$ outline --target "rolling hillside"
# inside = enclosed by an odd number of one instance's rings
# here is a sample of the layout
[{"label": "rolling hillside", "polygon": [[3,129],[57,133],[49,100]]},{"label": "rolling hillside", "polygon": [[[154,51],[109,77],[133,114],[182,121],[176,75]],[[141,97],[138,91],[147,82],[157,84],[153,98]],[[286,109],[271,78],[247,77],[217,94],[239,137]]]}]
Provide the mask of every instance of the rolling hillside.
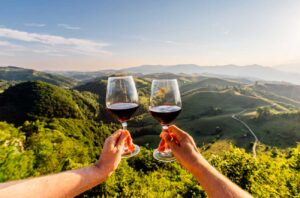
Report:
[{"label": "rolling hillside", "polygon": [[1,80],[0,78],[0,93],[1,93],[6,89],[12,85],[16,84],[16,82],[14,81],[9,81]]},{"label": "rolling hillside", "polygon": [[26,120],[36,119],[40,117],[51,118],[83,118],[90,117],[88,118],[96,117],[99,110],[99,106],[91,94],[86,94],[84,95],[78,92],[74,92],[49,84],[39,81],[34,82],[26,82],[18,84],[7,89],[0,96],[0,120],[18,124],[22,124]]},{"label": "rolling hillside", "polygon": [[211,77],[207,77],[197,82],[189,83],[187,83],[181,86],[180,89],[181,93],[190,92],[191,92],[200,88],[210,88],[208,87],[215,88],[221,88],[238,87],[243,85],[245,84],[236,81],[224,79],[217,78]]},{"label": "rolling hillside", "polygon": [[[269,103],[257,98],[240,94],[231,89],[227,90],[219,91],[206,91],[204,90],[196,91],[182,97],[183,104],[183,108],[181,113],[174,123],[186,130],[194,137],[198,145],[206,144],[211,142],[217,138],[230,139],[235,143],[243,147],[243,142],[235,141],[245,134],[244,133],[241,126],[231,118],[232,114],[237,113],[245,109],[250,109],[254,110],[261,106],[271,105]],[[159,140],[159,134],[161,130],[157,122],[152,119],[150,115],[146,114],[144,120],[149,120],[143,124],[148,125],[140,130],[146,130],[148,135],[154,135],[155,139],[151,139],[150,136],[146,137],[151,140],[150,144],[153,145],[157,144]],[[143,144],[148,141],[139,136],[138,140]],[[148,131],[152,128],[152,134]]]},{"label": "rolling hillside", "polygon": [[0,67],[0,78],[1,80],[12,81],[34,81],[38,80],[49,83],[55,85],[66,87],[70,87],[74,86],[77,82],[76,80],[60,75],[55,74],[51,74],[39,71],[17,67],[12,66],[9,66],[5,67]]},{"label": "rolling hillside", "polygon": [[258,90],[266,92],[271,92],[277,95],[284,97],[300,102],[300,86],[298,85],[289,84],[269,83],[257,83],[253,88],[254,90]]},{"label": "rolling hillside", "polygon": [[[298,165],[299,161],[299,147],[293,148],[300,139],[300,116],[295,107],[290,101],[296,102],[295,98],[291,99],[289,95],[283,96],[286,100],[277,101],[274,96],[280,96],[269,90],[262,90],[254,89],[255,85],[241,81],[211,77],[165,74],[152,74],[145,77],[140,75],[134,79],[139,91],[141,106],[138,113],[129,123],[129,129],[136,143],[141,146],[140,154],[127,160],[123,160],[114,174],[103,184],[84,193],[81,197],[95,197],[100,194],[110,197],[131,197],[164,196],[166,192],[172,197],[180,196],[185,197],[203,197],[204,193],[202,189],[191,175],[177,163],[160,163],[152,157],[153,148],[156,148],[160,140],[159,135],[161,128],[157,122],[150,115],[147,110],[149,98],[151,79],[156,78],[179,78],[182,90],[186,90],[182,95],[183,108],[181,114],[174,123],[191,134],[207,160],[228,177],[239,185],[258,197],[275,197],[279,195],[283,197],[298,195],[299,177]],[[105,110],[106,76],[77,86],[72,89],[67,89],[40,81],[20,83],[9,87],[0,95],[0,152],[1,156],[0,177],[1,182],[63,171],[82,167],[94,163],[98,158],[104,141],[107,136],[120,127],[119,123],[108,115],[104,114]],[[259,139],[257,159],[253,158],[249,152],[253,143],[253,137],[242,125],[231,117],[242,111],[240,118],[253,128]],[[258,109],[263,109],[266,113],[259,114]],[[246,150],[235,148],[232,144]]]}]

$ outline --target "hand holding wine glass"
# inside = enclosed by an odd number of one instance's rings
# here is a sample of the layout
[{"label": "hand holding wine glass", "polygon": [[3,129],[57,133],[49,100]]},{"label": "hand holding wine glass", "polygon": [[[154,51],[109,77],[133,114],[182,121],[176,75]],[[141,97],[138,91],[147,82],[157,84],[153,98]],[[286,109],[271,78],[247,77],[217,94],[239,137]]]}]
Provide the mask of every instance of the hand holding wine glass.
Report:
[{"label": "hand holding wine glass", "polygon": [[[197,163],[199,158],[202,157],[197,148],[196,144],[191,136],[186,132],[179,128],[174,125],[170,125],[168,129],[168,132],[164,131],[161,134],[162,139],[166,142],[172,151],[177,160],[188,170],[192,173],[196,167],[197,168],[198,167],[194,164]],[[172,136],[173,134],[176,138],[176,142]]]},{"label": "hand holding wine glass", "polygon": [[125,142],[124,150],[123,151],[122,158],[126,158],[131,157],[139,153],[140,149],[137,145],[133,144],[130,134],[127,130],[127,122],[131,117],[135,113],[139,106],[138,101],[138,96],[134,81],[132,76],[122,76],[120,77],[110,77],[108,78],[106,98],[106,106],[109,111],[116,117],[122,125],[124,131],[127,133],[128,137]]},{"label": "hand holding wine glass", "polygon": [[[168,131],[168,125],[173,121],[174,121],[181,111],[181,99],[178,84],[176,79],[168,79],[164,80],[153,80],[151,90],[150,105],[149,109],[151,114],[155,119],[159,121],[164,131]],[[175,160],[174,156],[166,143],[164,139],[162,139],[158,148],[154,151],[153,156],[157,160],[165,162],[170,162]]]}]

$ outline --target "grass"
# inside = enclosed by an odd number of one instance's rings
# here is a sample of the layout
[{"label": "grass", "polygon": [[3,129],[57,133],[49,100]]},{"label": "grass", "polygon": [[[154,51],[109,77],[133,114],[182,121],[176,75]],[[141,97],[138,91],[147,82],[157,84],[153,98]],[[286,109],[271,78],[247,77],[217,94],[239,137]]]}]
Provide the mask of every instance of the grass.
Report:
[{"label": "grass", "polygon": [[[300,121],[288,118],[284,119],[279,116],[284,112],[292,112],[280,105],[274,106],[275,101],[261,97],[256,97],[242,94],[230,89],[219,91],[200,91],[192,92],[182,97],[183,105],[182,114],[173,122],[178,126],[192,135],[198,146],[211,145],[209,149],[218,150],[217,148],[226,148],[229,144],[233,144],[251,151],[251,142],[254,142],[254,138],[242,124],[232,119],[232,115],[246,109],[248,110],[242,118],[245,122],[249,124],[263,144],[285,148],[291,146],[295,146],[297,141],[300,141]],[[147,145],[151,148],[156,148],[159,141],[160,126],[149,114],[143,114],[143,120],[147,120],[143,124],[139,129],[141,134],[135,139],[136,143],[143,145]],[[272,112],[277,112],[267,120],[261,121],[256,121],[256,109],[262,106],[269,106]],[[211,109],[222,109],[217,112],[211,112]],[[147,135],[142,135],[145,128],[147,131]]]},{"label": "grass", "polygon": [[292,147],[296,145],[297,142],[300,142],[300,120],[296,118],[296,114],[294,118],[292,118],[293,116],[286,118],[284,116],[278,115],[279,116],[274,116],[266,120],[259,120],[248,118],[246,116],[245,120],[248,124],[255,132],[258,137],[259,140],[264,144],[272,146],[276,146],[282,148]]},{"label": "grass", "polygon": [[[253,108],[268,104],[266,102],[256,98],[235,93],[229,90],[224,91],[206,91],[189,94],[183,97],[183,109],[181,115],[173,123],[177,125],[191,134],[194,138],[197,145],[201,146],[221,139],[231,141],[232,143],[245,148],[248,148],[251,141],[251,136],[244,136],[248,133],[241,124],[231,118],[232,114],[240,112],[245,108]],[[143,134],[143,130],[147,130],[147,135],[143,136],[137,134],[136,142],[142,145],[149,144],[150,148],[156,147],[159,140],[160,126],[155,120],[153,120],[149,114],[144,114],[143,120],[148,120],[144,123],[142,128],[138,128]],[[214,112],[209,112],[209,107],[218,108],[222,110],[215,115]]]}]

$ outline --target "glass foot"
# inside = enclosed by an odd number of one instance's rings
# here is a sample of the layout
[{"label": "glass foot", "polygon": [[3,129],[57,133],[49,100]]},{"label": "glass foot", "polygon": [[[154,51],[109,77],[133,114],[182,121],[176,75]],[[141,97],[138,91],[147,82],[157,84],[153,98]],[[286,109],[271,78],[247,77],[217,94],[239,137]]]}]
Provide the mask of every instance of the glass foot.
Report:
[{"label": "glass foot", "polygon": [[156,148],[153,153],[153,157],[157,160],[163,162],[171,162],[176,161],[176,159],[173,155],[172,152],[168,151],[164,152],[159,152]]},{"label": "glass foot", "polygon": [[128,158],[132,157],[136,155],[140,152],[140,147],[138,145],[134,144],[135,148],[136,149],[129,153],[124,153],[122,154],[122,158]]}]

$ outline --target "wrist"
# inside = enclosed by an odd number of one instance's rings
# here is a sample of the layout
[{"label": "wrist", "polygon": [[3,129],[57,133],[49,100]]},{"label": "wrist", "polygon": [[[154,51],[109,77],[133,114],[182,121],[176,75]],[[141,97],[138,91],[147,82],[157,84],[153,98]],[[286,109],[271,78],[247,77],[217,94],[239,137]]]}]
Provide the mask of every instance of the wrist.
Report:
[{"label": "wrist", "polygon": [[193,162],[189,164],[188,170],[195,176],[196,176],[201,169],[201,167],[202,167],[205,160],[203,156],[199,153],[198,152],[194,154],[194,158]]},{"label": "wrist", "polygon": [[95,170],[95,174],[99,176],[100,176],[101,179],[105,180],[114,172],[109,170],[111,169],[104,168],[106,167],[104,166],[103,165],[103,164],[99,162],[97,162],[97,163],[93,165],[93,167]]},{"label": "wrist", "polygon": [[190,170],[189,170],[191,173],[199,182],[200,184],[200,181],[202,178],[205,173],[206,175],[206,172],[210,170],[210,166],[209,164],[203,156],[199,153],[198,158],[197,156],[197,160],[194,161],[192,165]]}]

